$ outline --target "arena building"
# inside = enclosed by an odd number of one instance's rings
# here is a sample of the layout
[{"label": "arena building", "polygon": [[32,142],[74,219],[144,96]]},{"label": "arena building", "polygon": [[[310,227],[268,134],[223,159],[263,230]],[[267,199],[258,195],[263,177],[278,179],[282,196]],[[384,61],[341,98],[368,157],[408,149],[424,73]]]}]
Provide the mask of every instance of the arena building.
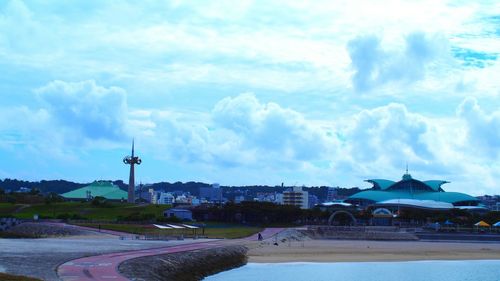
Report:
[{"label": "arena building", "polygon": [[449,210],[454,208],[472,210],[481,210],[485,208],[479,204],[480,201],[476,198],[467,194],[456,192],[445,192],[441,186],[449,182],[442,180],[433,180],[421,181],[412,178],[407,171],[399,182],[383,179],[371,179],[366,181],[374,184],[371,189],[359,192],[349,197],[344,201],[362,208],[371,207],[376,207],[392,209],[402,207],[418,209],[437,210]]}]

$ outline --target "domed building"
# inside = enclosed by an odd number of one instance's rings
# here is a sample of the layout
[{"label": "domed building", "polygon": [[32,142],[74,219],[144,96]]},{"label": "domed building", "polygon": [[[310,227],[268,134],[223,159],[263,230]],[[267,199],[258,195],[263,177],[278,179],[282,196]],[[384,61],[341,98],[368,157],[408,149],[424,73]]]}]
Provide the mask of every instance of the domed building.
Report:
[{"label": "domed building", "polygon": [[383,179],[371,179],[366,181],[374,184],[371,189],[359,192],[351,196],[343,201],[362,207],[366,207],[370,206],[379,207],[389,207],[393,206],[422,209],[435,210],[447,210],[455,208],[464,209],[485,209],[479,203],[478,199],[467,194],[456,192],[445,192],[441,186],[449,182],[442,180],[432,180],[422,181],[412,178],[407,170],[399,182]]},{"label": "domed building", "polygon": [[109,181],[101,181],[95,181],[91,184],[87,186],[61,194],[64,198],[71,200],[90,200],[98,196],[103,197],[109,200],[118,200],[123,201],[128,197],[127,192],[122,190],[111,182]]}]

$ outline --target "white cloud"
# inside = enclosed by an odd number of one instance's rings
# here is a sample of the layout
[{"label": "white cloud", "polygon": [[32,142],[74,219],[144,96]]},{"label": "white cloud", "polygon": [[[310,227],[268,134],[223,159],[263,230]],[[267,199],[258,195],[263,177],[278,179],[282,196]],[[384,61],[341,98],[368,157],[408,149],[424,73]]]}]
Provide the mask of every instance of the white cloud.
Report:
[{"label": "white cloud", "polygon": [[[428,163],[434,161],[434,156],[429,147],[426,137],[429,131],[429,124],[422,116],[408,112],[407,108],[401,104],[391,104],[370,110],[364,110],[355,116],[352,126],[346,132],[347,145],[349,148],[349,153],[357,162],[364,163],[378,163],[395,167],[400,166],[406,161],[413,163]],[[385,167],[379,167],[381,170]]]},{"label": "white cloud", "polygon": [[[302,178],[305,185],[310,180],[342,185],[344,179],[354,186],[369,175],[398,177],[406,160],[418,172],[438,177],[449,175],[465,187],[476,181],[490,191],[498,171],[498,122],[499,72],[497,18],[500,4],[436,1],[312,1],[298,2],[276,1],[214,1],[203,3],[146,1],[138,5],[127,1],[118,5],[101,1],[79,1],[70,4],[15,0],[0,2],[0,72],[7,74],[0,77],[0,103],[15,108],[0,110],[1,148],[13,153],[41,151],[81,158],[91,149],[113,147],[135,135],[151,154],[167,163],[183,163],[184,167],[204,166],[186,169],[192,174],[230,171],[258,182],[263,174],[268,179],[285,170],[280,176]],[[46,84],[35,99],[29,90]],[[353,95],[353,87],[361,91],[372,91],[369,95]],[[246,91],[258,93],[224,98],[228,95]],[[480,101],[481,107],[471,98],[455,109],[467,95]]]},{"label": "white cloud", "polygon": [[462,118],[466,126],[467,139],[468,139],[467,145],[476,149],[479,151],[489,159],[495,160],[500,157],[500,110],[496,110],[490,114],[485,113],[480,107],[476,99],[471,97],[464,100],[457,109],[457,113],[460,118]]},{"label": "white cloud", "polygon": [[115,87],[106,88],[98,85],[92,80],[77,82],[54,81],[36,90],[46,109],[55,122],[66,129],[83,137],[93,139],[117,139],[122,138],[125,134],[125,129],[127,114],[127,108],[125,90]]},{"label": "white cloud", "polygon": [[[0,144],[3,151],[12,151],[17,145],[23,145],[30,154],[43,156],[47,153],[53,158],[68,163],[78,161],[78,151],[87,144],[68,145],[68,139],[73,140],[70,134],[87,139],[102,149],[110,147],[99,143],[99,139],[103,139],[117,146],[134,135],[141,145],[141,155],[145,158],[155,158],[165,163],[178,163],[211,179],[215,174],[231,171],[257,181],[262,174],[266,183],[283,180],[301,181],[307,184],[336,184],[352,186],[360,185],[362,179],[373,177],[396,179],[403,173],[405,161],[409,163],[412,174],[419,179],[445,179],[454,182],[446,189],[475,193],[480,192],[493,193],[496,186],[494,180],[498,175],[498,164],[487,164],[498,158],[498,111],[488,115],[479,107],[474,99],[465,99],[457,109],[457,116],[450,118],[438,118],[412,112],[404,105],[395,103],[364,110],[340,120],[316,120],[307,118],[303,113],[269,102],[262,102],[252,94],[244,94],[219,100],[209,113],[169,110],[127,109],[126,105],[117,112],[103,110],[108,106],[115,106],[126,102],[121,98],[111,98],[107,95],[121,97],[122,91],[102,87],[88,81],[76,83],[59,82],[42,88],[40,92],[42,105],[51,105],[44,109],[31,109],[23,107],[13,111],[3,111],[6,118],[0,122],[2,137]],[[120,137],[112,130],[115,126],[127,132]],[[89,105],[90,99],[101,104],[95,108]],[[82,116],[80,112],[90,112],[88,116]],[[231,180],[229,175],[220,178]],[[57,108],[64,105],[67,109]]]},{"label": "white cloud", "polygon": [[335,137],[327,136],[326,131],[312,121],[307,119],[299,112],[282,107],[275,103],[262,103],[252,94],[242,94],[235,97],[226,97],[217,103],[210,114],[206,115],[194,112],[187,113],[167,111],[154,111],[149,114],[136,114],[136,124],[147,124],[150,132],[146,135],[144,130],[137,127],[135,131],[141,135],[144,141],[150,143],[147,147],[154,147],[157,157],[165,159],[218,167],[245,169],[254,166],[257,170],[266,168],[281,171],[300,167],[308,162],[320,161],[329,159],[336,149],[337,142]]},{"label": "white cloud", "polygon": [[352,78],[353,86],[360,91],[367,91],[380,85],[392,82],[398,82],[411,83],[420,80],[424,78],[426,69],[430,63],[447,57],[448,45],[446,41],[442,36],[425,34],[421,32],[414,32],[406,36],[404,42],[404,48],[398,48],[398,50],[384,50],[381,43],[381,39],[375,35],[358,37],[350,41],[347,46],[351,60],[353,68],[355,72]]},{"label": "white cloud", "polygon": [[311,160],[324,158],[326,153],[331,152],[334,148],[335,144],[329,140],[324,131],[320,128],[313,125],[314,123],[309,120],[305,120],[304,116],[298,112],[284,108],[275,103],[269,103],[265,104],[261,103],[251,94],[243,94],[234,98],[228,97],[217,103],[213,111],[213,116],[216,124],[223,128],[231,131],[239,137],[248,146],[256,149],[262,156],[271,154],[282,159],[297,160]]}]

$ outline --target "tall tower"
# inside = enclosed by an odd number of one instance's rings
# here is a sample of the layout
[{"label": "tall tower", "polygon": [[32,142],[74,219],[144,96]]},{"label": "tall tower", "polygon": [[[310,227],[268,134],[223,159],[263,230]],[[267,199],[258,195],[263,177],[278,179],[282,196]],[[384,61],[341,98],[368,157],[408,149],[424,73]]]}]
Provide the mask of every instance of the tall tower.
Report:
[{"label": "tall tower", "polygon": [[133,139],[132,146],[132,152],[131,156],[126,156],[123,160],[124,164],[130,165],[129,185],[128,192],[128,203],[135,203],[135,181],[134,166],[135,164],[140,165],[142,161],[139,157],[134,155],[134,141]]}]

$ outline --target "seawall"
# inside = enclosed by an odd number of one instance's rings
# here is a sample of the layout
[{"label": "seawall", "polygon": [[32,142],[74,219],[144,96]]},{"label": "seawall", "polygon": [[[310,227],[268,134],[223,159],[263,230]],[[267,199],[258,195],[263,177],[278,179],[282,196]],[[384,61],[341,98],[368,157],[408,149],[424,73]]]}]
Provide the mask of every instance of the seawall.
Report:
[{"label": "seawall", "polygon": [[337,228],[327,227],[320,227],[316,228],[311,228],[307,230],[301,231],[306,235],[313,239],[329,239],[352,240],[391,240],[395,241],[402,240],[406,240],[411,241],[418,240],[418,237],[414,233],[391,231],[378,231],[374,230],[366,231],[341,229]]},{"label": "seawall", "polygon": [[143,257],[129,260],[124,262],[119,265],[119,272],[131,280],[140,281],[195,281],[200,280],[209,275],[244,265],[247,261],[246,254],[248,250],[245,246],[224,246],[215,248],[153,256]]}]

